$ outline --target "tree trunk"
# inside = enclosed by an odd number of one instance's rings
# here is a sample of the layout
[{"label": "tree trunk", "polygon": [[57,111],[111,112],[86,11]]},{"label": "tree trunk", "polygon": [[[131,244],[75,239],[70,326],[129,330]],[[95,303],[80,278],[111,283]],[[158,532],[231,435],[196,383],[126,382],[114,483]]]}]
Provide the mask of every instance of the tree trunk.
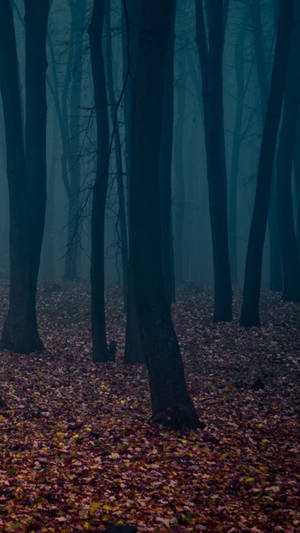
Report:
[{"label": "tree trunk", "polygon": [[126,308],[128,296],[128,244],[127,232],[126,211],[126,205],[124,188],[124,184],[122,151],[119,122],[116,114],[119,110],[116,107],[117,103],[115,95],[113,73],[112,65],[113,65],[112,41],[111,28],[111,19],[110,6],[108,5],[106,16],[106,48],[107,70],[107,84],[110,103],[110,110],[111,122],[113,130],[116,162],[117,188],[119,209],[118,220],[119,231],[120,235],[123,281],[124,303]]},{"label": "tree trunk", "polygon": [[280,292],[282,289],[282,257],[280,247],[278,220],[277,197],[277,191],[276,182],[277,178],[276,174],[276,170],[274,170],[273,183],[271,186],[271,193],[268,222],[269,231],[270,247],[270,289],[275,292]]},{"label": "tree trunk", "polygon": [[65,258],[65,264],[64,279],[71,280],[79,279],[80,240],[81,220],[79,215],[80,205],[80,173],[81,169],[80,160],[80,108],[82,88],[82,76],[83,30],[86,8],[86,0],[73,0],[70,4],[71,16],[72,24],[71,39],[74,48],[72,56],[72,64],[71,75],[72,79],[69,110],[70,108],[70,117],[65,116],[65,120],[69,120],[69,155],[68,159],[69,175],[68,213],[67,250]]},{"label": "tree trunk", "polygon": [[300,39],[299,25],[295,24],[291,36],[290,53],[289,58],[284,97],[283,115],[281,127],[277,159],[277,193],[279,224],[279,231],[282,253],[283,275],[283,299],[287,301],[300,301],[300,267],[293,211],[292,188],[292,168],[296,137],[297,120],[297,116],[299,108],[300,88],[300,71],[298,67]]},{"label": "tree trunk", "polygon": [[296,227],[297,245],[298,249],[298,253],[300,256],[300,109],[298,108],[297,120],[296,131],[296,139],[294,153],[294,177],[296,197],[297,220]]},{"label": "tree trunk", "polygon": [[292,24],[292,0],[281,0],[278,29],[271,84],[260,154],[255,199],[247,251],[243,298],[242,310],[240,322],[244,326],[256,326],[260,325],[259,316],[259,301],[263,250],[270,197],[272,175],[277,134],[280,119],[287,62],[288,58],[290,35]]},{"label": "tree trunk", "polygon": [[17,352],[28,353],[43,348],[37,329],[35,304],[37,282],[44,225],[46,197],[46,97],[45,78],[47,62],[45,44],[49,2],[33,3],[27,0],[25,4],[26,52],[26,122],[25,126],[26,144],[25,149],[23,138],[16,46],[12,14],[9,0],[4,0],[0,5],[0,35],[0,62],[1,88],[5,120],[7,153],[7,169],[10,203],[10,300],[9,309],[2,333],[2,346]]},{"label": "tree trunk", "polygon": [[[254,48],[256,63],[260,94],[261,112],[262,124],[264,124],[267,105],[267,97],[269,89],[269,79],[267,71],[267,66],[262,28],[261,13],[261,0],[251,0],[250,5],[250,14],[252,21],[253,29]],[[271,191],[268,225],[270,245],[270,289],[274,291],[281,291],[282,287],[282,277],[281,258],[278,228],[276,188],[273,184]],[[273,5],[275,24],[277,24],[278,18],[278,13],[276,13],[279,4],[276,1]]]},{"label": "tree trunk", "polygon": [[184,226],[185,185],[185,168],[183,162],[184,131],[186,99],[186,86],[182,82],[177,85],[177,118],[175,126],[174,138],[175,152],[175,159],[174,172],[175,170],[174,219],[175,247],[175,257],[176,279],[177,283],[182,284],[184,280],[183,236]]},{"label": "tree trunk", "polygon": [[241,134],[243,114],[243,109],[245,90],[244,70],[245,38],[246,34],[244,25],[247,21],[243,20],[238,38],[235,47],[235,64],[237,88],[237,100],[233,136],[233,141],[231,157],[231,167],[229,185],[229,241],[230,259],[232,279],[233,283],[237,283],[238,279],[237,241],[237,196],[238,180]]},{"label": "tree trunk", "polygon": [[[160,156],[160,208],[162,243],[162,262],[164,285],[167,298],[170,304],[175,300],[174,258],[172,220],[172,203],[171,192],[172,170],[173,136],[174,78],[174,47],[175,35],[173,30],[169,37],[168,48],[166,58],[164,85],[163,102],[162,107],[163,111],[161,141]],[[174,20],[171,25],[174,27]]]},{"label": "tree trunk", "polygon": [[[129,191],[131,171],[130,167],[131,139],[132,109],[132,105],[133,85],[135,77],[137,59],[142,1],[138,0],[127,0],[123,5],[123,16],[122,20],[123,26],[123,47],[124,55],[123,59],[124,69],[124,83],[126,80],[126,87],[124,97],[125,144],[125,154],[127,181],[127,188]],[[126,315],[126,332],[124,364],[145,363],[142,345],[140,326],[137,315],[136,300],[133,283],[130,258],[129,256],[128,271],[128,293]],[[127,202],[128,214],[130,211],[130,196],[128,192],[127,197]],[[128,221],[129,239],[130,241],[130,216]],[[130,253],[130,243],[129,245],[129,255]]]},{"label": "tree trunk", "polygon": [[153,420],[168,427],[177,428],[187,427],[194,428],[199,426],[197,415],[186,388],[183,365],[171,317],[170,306],[165,292],[162,267],[160,199],[160,158],[162,119],[162,109],[164,85],[164,72],[169,38],[173,29],[171,25],[175,6],[173,0],[154,0],[142,3],[142,20],[134,88],[132,111],[130,179],[130,257],[133,276],[134,293],[136,297],[137,315],[142,335],[142,344],[149,372]]},{"label": "tree trunk", "polygon": [[202,76],[202,85],[204,109],[204,121],[209,199],[213,252],[215,299],[214,302],[214,321],[230,321],[232,317],[232,295],[230,273],[228,237],[226,174],[224,130],[223,103],[222,62],[224,36],[223,3],[218,0],[206,0],[207,40],[204,20],[203,1],[195,0],[196,12],[196,24],[197,40]]},{"label": "tree trunk", "polygon": [[109,133],[106,86],[102,46],[102,38],[105,0],[94,0],[92,17],[89,29],[90,49],[93,80],[97,129],[97,162],[96,177],[93,189],[91,233],[91,306],[93,353],[94,362],[106,361],[110,359],[110,354],[107,348],[105,314],[104,277],[104,239],[105,209],[108,179],[109,157]]}]

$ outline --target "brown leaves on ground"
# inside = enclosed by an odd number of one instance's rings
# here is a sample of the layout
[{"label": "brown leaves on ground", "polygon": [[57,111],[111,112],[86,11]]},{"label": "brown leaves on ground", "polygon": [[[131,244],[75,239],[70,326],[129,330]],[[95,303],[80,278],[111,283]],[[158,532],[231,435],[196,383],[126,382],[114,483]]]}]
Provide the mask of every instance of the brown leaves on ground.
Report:
[{"label": "brown leaves on ground", "polygon": [[[26,356],[1,352],[0,389],[9,411],[1,410],[0,419],[0,532],[102,532],[108,523],[137,525],[139,532],[293,532],[299,530],[299,449],[297,438],[297,363],[300,351],[299,306],[284,303],[276,296],[267,293],[263,295],[262,317],[264,322],[261,329],[244,330],[235,323],[212,324],[212,294],[208,291],[191,290],[180,293],[174,314],[178,334],[185,362],[188,385],[200,417],[206,424],[206,429],[183,434],[165,431],[150,424],[150,401],[146,371],[140,366],[129,368],[122,365],[121,353],[124,340],[124,317],[120,294],[115,290],[109,290],[107,306],[109,337],[118,342],[119,353],[116,362],[96,366],[90,361],[89,298],[85,285],[65,288],[59,285],[52,291],[41,288],[39,302],[40,331],[47,350],[44,354]],[[7,308],[7,287],[1,286],[2,320]],[[240,305],[238,295],[235,299],[236,310]]]}]

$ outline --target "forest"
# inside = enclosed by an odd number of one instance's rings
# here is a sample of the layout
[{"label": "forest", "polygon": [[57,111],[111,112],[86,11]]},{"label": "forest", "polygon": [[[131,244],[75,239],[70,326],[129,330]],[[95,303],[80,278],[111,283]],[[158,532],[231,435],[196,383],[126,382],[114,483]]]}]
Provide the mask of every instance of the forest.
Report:
[{"label": "forest", "polygon": [[300,265],[300,8],[299,0],[0,0],[0,531],[23,533],[169,533],[252,533],[300,531],[299,451]]}]

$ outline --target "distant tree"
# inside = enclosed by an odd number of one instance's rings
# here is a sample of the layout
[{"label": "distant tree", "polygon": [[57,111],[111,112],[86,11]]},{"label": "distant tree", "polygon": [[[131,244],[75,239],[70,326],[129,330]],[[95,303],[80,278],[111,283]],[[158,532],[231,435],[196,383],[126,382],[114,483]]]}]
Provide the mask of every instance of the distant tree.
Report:
[{"label": "distant tree", "polygon": [[130,257],[137,311],[137,317],[142,335],[142,346],[149,372],[153,420],[166,426],[180,428],[185,427],[194,428],[199,426],[199,421],[185,384],[184,369],[176,336],[172,322],[170,306],[164,287],[162,260],[161,216],[160,206],[160,155],[163,115],[164,75],[169,39],[173,28],[175,0],[154,0],[142,2],[142,13],[138,52],[132,99],[132,118],[130,148]]},{"label": "distant tree", "polygon": [[81,124],[80,109],[82,94],[83,56],[84,49],[83,44],[83,37],[85,28],[86,0],[70,0],[67,4],[70,11],[71,20],[70,37],[68,43],[66,65],[61,79],[58,72],[57,61],[51,33],[48,33],[48,43],[51,60],[51,75],[47,80],[55,108],[60,134],[62,146],[61,163],[61,175],[67,198],[67,242],[63,277],[67,280],[74,280],[79,277],[80,243],[81,219],[79,215],[81,201],[80,197],[81,189],[81,159],[80,154],[81,144]]},{"label": "distant tree", "polygon": [[229,256],[228,235],[226,176],[223,104],[223,83],[222,79],[224,35],[228,4],[222,0],[195,0],[196,14],[196,37],[199,55],[202,78],[202,85],[204,120],[205,139],[209,200],[209,205],[213,251],[215,299],[214,304],[214,321],[230,321],[232,317],[232,295]]},{"label": "distant tree", "polygon": [[[300,272],[299,251],[297,245],[297,240],[293,209],[292,188],[292,167],[296,140],[297,118],[299,110],[300,88],[300,70],[298,67],[300,44],[300,31],[299,24],[294,24],[291,36],[291,41],[289,58],[284,96],[282,121],[281,126],[277,159],[277,195],[279,222],[279,231],[282,254],[283,274],[283,299],[289,301],[300,301]],[[294,1],[294,17],[299,21],[300,9],[298,1]]]},{"label": "distant tree", "polygon": [[37,330],[35,302],[45,215],[46,195],[46,94],[45,79],[47,62],[45,44],[49,4],[48,0],[41,2],[25,1],[25,19],[26,41],[25,49],[26,61],[25,85],[26,93],[25,99],[26,109],[25,136],[25,147],[23,137],[21,104],[18,74],[18,64],[15,35],[10,0],[0,1],[0,84],[4,111],[7,155],[7,171],[9,191],[10,215],[10,296],[9,309],[2,333],[2,346],[17,352],[27,353],[37,350],[41,350],[43,346]]},{"label": "distant tree", "polygon": [[109,127],[105,72],[102,48],[102,40],[105,6],[105,0],[94,0],[91,22],[89,28],[90,51],[93,81],[97,131],[97,161],[96,176],[93,188],[91,234],[91,308],[93,355],[94,362],[106,361],[111,359],[111,354],[107,347],[104,290],[104,245],[105,211],[108,181],[109,159]]},{"label": "distant tree", "polygon": [[259,326],[259,302],[263,248],[265,236],[270,196],[273,167],[277,135],[280,119],[286,70],[289,50],[290,36],[292,25],[292,0],[280,0],[280,9],[278,21],[278,28],[271,84],[260,153],[255,199],[247,252],[242,309],[240,323],[244,326]]}]

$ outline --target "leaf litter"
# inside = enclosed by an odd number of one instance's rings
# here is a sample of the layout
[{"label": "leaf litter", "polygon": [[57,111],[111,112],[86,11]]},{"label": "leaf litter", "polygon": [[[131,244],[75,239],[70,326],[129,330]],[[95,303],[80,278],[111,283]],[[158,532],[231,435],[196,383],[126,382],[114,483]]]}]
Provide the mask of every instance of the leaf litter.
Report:
[{"label": "leaf litter", "polygon": [[[0,390],[9,410],[0,410],[0,532],[101,532],[111,523],[136,525],[139,532],[295,532],[300,529],[299,502],[299,398],[296,393],[299,375],[300,335],[299,305],[282,302],[278,296],[266,291],[262,294],[262,328],[242,329],[238,324],[241,294],[235,294],[233,323],[212,323],[213,294],[209,291],[191,288],[180,291],[173,312],[177,332],[185,364],[187,383],[200,418],[206,425],[205,429],[188,433],[170,432],[151,424],[150,396],[146,369],[140,365],[125,367],[122,362],[125,321],[121,294],[115,287],[107,291],[107,314],[108,338],[118,342],[117,362],[94,365],[91,360],[88,285],[47,284],[40,287],[38,305],[39,327],[46,349],[43,354],[22,355],[1,351]],[[0,286],[2,300],[1,321],[7,310],[7,285]]]}]

